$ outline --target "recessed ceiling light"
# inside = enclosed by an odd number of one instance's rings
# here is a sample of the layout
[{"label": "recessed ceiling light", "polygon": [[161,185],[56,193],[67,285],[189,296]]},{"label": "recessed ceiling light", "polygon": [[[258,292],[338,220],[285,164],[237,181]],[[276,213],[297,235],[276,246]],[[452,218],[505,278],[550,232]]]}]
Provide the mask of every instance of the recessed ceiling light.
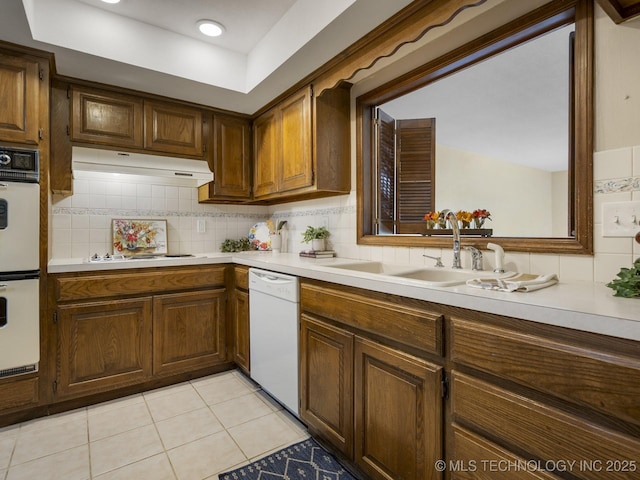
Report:
[{"label": "recessed ceiling light", "polygon": [[224,31],[224,27],[220,23],[210,20],[201,20],[197,22],[198,27],[201,33],[208,36],[215,37],[220,36]]},{"label": "recessed ceiling light", "polygon": [[120,0],[102,0],[104,3],[115,4],[120,2]]}]

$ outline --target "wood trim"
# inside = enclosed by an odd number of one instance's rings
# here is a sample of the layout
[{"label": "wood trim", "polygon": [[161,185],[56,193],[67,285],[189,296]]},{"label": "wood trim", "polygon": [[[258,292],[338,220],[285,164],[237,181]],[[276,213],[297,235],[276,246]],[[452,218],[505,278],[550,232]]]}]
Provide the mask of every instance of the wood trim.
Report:
[{"label": "wood trim", "polygon": [[640,1],[632,0],[597,0],[599,4],[608,16],[617,24],[623,23],[625,21],[640,15]]},{"label": "wood trim", "polygon": [[[375,236],[369,218],[373,218],[370,209],[373,204],[373,184],[369,167],[370,153],[373,149],[371,131],[371,108],[380,102],[390,100],[415,89],[427,83],[466,66],[472,61],[506,49],[514,43],[508,39],[517,34],[516,42],[520,42],[539,33],[540,29],[531,28],[546,19],[545,24],[552,26],[564,25],[575,11],[576,39],[575,71],[576,75],[574,114],[576,120],[574,146],[576,165],[574,170],[576,195],[575,206],[575,224],[576,230],[574,238],[539,238],[493,237],[491,241],[497,241],[507,250],[523,252],[557,254],[593,254],[593,51],[593,3],[589,0],[559,0],[550,3],[451,52],[390,82],[360,96],[356,101],[357,243],[362,245],[447,248],[451,245],[451,238],[408,236]],[[487,238],[467,238],[465,244],[479,248],[486,246]]]},{"label": "wood trim", "polygon": [[332,60],[333,64],[324,64],[322,73],[315,71],[316,77],[314,84],[318,96],[326,89],[334,88],[342,81],[351,79],[358,71],[370,68],[376,63],[383,58],[391,56],[404,45],[416,42],[432,29],[443,26],[449,23],[460,13],[467,8],[478,6],[486,2],[486,0],[417,0],[412,3],[339,54]]}]

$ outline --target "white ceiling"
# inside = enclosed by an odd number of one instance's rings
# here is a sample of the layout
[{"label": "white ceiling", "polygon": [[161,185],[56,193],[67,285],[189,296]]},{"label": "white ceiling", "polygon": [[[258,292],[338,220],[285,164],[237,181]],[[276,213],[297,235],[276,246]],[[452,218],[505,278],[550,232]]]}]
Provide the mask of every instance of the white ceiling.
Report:
[{"label": "white ceiling", "polygon": [[[124,87],[245,113],[253,113],[407,5],[410,0],[215,0],[123,0],[118,4],[107,4],[99,0],[0,0],[3,4],[0,19],[0,40],[38,48],[55,53],[57,72],[62,75]],[[225,35],[216,39],[200,36],[195,23],[204,18],[218,21],[226,27]]]}]

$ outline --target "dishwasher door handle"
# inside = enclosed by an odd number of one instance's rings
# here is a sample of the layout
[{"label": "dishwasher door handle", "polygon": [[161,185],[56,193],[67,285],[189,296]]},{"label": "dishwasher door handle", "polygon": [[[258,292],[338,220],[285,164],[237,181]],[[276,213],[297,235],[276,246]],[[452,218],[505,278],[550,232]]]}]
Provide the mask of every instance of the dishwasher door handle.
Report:
[{"label": "dishwasher door handle", "polygon": [[251,272],[262,281],[269,283],[275,284],[279,284],[290,283],[292,280],[280,277],[275,275],[265,274],[257,272]]}]

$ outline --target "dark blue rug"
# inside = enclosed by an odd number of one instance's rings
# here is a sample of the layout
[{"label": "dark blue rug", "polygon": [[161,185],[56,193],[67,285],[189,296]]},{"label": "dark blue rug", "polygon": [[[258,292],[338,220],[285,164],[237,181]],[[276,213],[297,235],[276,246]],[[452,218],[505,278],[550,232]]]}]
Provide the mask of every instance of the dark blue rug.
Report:
[{"label": "dark blue rug", "polygon": [[220,480],[346,480],[357,480],[346,471],[339,463],[314,440],[310,438],[304,441],[290,446],[235,470],[218,475]]}]

